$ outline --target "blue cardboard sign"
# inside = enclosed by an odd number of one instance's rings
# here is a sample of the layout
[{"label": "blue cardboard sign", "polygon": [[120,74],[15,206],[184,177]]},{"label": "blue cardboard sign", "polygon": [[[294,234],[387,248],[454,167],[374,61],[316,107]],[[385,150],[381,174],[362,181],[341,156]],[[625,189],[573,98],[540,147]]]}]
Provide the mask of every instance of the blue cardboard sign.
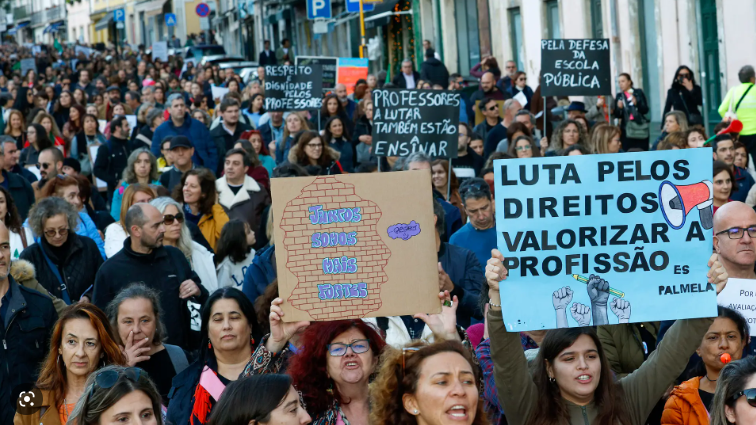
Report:
[{"label": "blue cardboard sign", "polygon": [[125,20],[125,10],[123,9],[117,9],[113,11],[114,16],[113,19],[114,22],[124,22]]},{"label": "blue cardboard sign", "polygon": [[713,218],[712,152],[710,148],[694,149],[616,154],[498,160],[494,162],[496,218],[498,247],[504,256],[509,275],[500,287],[503,316],[508,332],[716,316],[716,288],[707,282],[708,260],[712,253]]},{"label": "blue cardboard sign", "polygon": [[332,17],[332,13],[331,0],[307,0],[307,5],[308,19],[329,19]]},{"label": "blue cardboard sign", "polygon": [[175,14],[171,13],[167,13],[166,15],[165,13],[165,22],[166,26],[171,27],[176,25],[176,18]]}]

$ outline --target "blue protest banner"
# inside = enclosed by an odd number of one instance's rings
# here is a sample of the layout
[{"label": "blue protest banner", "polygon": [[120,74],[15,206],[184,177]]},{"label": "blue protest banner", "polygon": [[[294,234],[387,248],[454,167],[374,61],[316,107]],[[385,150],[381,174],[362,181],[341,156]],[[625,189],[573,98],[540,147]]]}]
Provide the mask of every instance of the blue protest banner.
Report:
[{"label": "blue protest banner", "polygon": [[503,316],[508,332],[716,316],[716,287],[707,283],[707,262],[712,253],[713,215],[712,152],[710,148],[671,151],[497,160],[494,165],[497,239],[510,275],[500,286]]},{"label": "blue protest banner", "polygon": [[331,0],[307,0],[307,5],[308,19],[330,19],[332,16],[332,11]]}]

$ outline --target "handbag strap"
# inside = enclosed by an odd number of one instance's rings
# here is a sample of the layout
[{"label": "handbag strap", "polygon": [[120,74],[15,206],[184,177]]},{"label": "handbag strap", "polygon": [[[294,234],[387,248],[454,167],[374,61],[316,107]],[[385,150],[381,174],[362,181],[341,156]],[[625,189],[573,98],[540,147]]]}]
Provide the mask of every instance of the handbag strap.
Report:
[{"label": "handbag strap", "polygon": [[50,259],[46,253],[42,244],[40,242],[40,248],[41,252],[49,267],[57,279],[60,285],[61,296],[66,305],[71,305],[71,300],[67,288],[57,267]]},{"label": "handbag strap", "polygon": [[741,97],[737,104],[736,105],[734,110],[736,113],[738,109],[744,99],[749,92],[754,86],[754,84],[751,84]]},{"label": "handbag strap", "polygon": [[21,227],[19,234],[22,241],[22,244],[25,250],[28,246],[28,244],[26,236],[26,232],[24,227]]}]

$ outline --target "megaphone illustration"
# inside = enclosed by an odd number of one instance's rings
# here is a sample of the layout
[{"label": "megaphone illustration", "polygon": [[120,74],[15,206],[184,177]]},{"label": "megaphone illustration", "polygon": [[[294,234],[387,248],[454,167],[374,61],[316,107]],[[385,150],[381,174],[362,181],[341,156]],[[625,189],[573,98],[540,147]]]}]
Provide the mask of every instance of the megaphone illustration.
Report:
[{"label": "megaphone illustration", "polygon": [[705,229],[713,229],[713,213],[711,207],[713,203],[713,186],[710,181],[706,180],[699,183],[682,186],[678,186],[668,181],[664,181],[660,186],[659,191],[659,198],[662,213],[667,223],[675,230],[682,228],[685,223],[686,217],[694,207],[698,207],[700,222]]}]

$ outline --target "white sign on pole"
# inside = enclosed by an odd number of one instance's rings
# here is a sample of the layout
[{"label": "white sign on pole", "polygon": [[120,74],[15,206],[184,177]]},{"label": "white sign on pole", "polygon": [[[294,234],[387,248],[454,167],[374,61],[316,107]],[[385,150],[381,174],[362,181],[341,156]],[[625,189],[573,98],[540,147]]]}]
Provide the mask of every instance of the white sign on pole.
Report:
[{"label": "white sign on pole", "polygon": [[200,17],[199,22],[200,20],[200,28],[203,32],[204,31],[210,30],[210,22],[209,18],[205,17]]},{"label": "white sign on pole", "polygon": [[153,43],[152,50],[152,56],[153,60],[158,59],[164,62],[168,62],[168,49],[166,41],[161,41]]}]

